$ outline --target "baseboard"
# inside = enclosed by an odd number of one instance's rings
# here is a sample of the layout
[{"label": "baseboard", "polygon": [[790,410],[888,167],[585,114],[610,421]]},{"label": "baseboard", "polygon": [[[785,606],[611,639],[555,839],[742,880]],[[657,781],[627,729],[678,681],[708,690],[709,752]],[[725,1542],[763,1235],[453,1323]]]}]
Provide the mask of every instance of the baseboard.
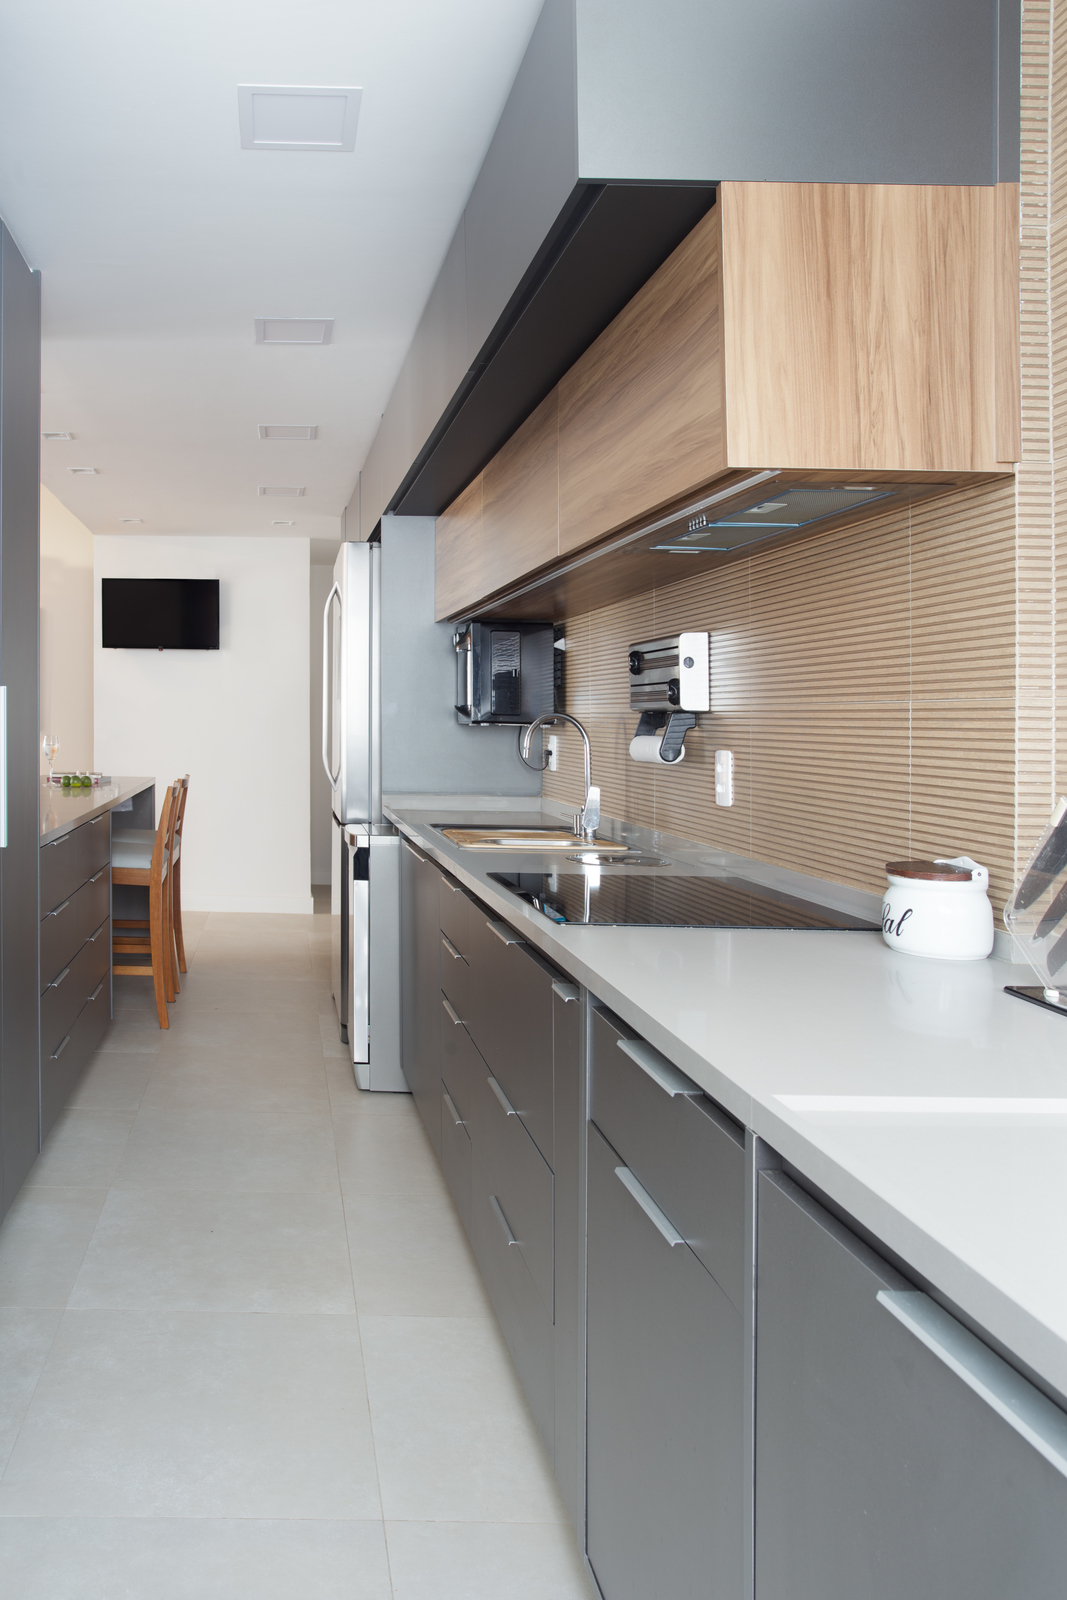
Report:
[{"label": "baseboard", "polygon": [[314,913],[314,901],[312,896],[211,896],[194,898],[183,892],[183,909],[205,913],[213,912],[309,915]]}]

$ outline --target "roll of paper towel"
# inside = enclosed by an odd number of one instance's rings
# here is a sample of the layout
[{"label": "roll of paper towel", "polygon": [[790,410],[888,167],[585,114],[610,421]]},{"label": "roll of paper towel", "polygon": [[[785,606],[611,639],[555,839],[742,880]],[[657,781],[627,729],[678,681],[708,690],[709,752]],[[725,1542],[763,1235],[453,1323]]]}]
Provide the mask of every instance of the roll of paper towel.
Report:
[{"label": "roll of paper towel", "polygon": [[633,737],[629,747],[630,756],[637,762],[670,765],[677,765],[685,756],[684,744],[681,748],[676,762],[666,762],[660,753],[661,735],[644,735]]}]

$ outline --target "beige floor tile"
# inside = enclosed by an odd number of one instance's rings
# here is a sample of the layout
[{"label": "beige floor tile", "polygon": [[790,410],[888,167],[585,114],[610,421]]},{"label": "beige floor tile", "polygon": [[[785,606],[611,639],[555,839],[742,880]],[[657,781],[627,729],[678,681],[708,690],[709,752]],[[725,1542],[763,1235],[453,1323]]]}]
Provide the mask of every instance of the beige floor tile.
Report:
[{"label": "beige floor tile", "polygon": [[105,1189],[23,1187],[0,1227],[0,1305],[60,1309],[65,1307],[106,1198]]},{"label": "beige floor tile", "polygon": [[358,1194],[345,1196],[345,1211],[357,1306],[361,1314],[389,1316],[492,1317],[492,1310],[464,1232],[449,1198],[418,1193]]},{"label": "beige floor tile", "polygon": [[305,1112],[210,1110],[163,1111],[140,1109],[113,1180],[114,1188],[284,1192],[288,1193],[335,1192],[339,1188],[330,1116]]},{"label": "beige floor tile", "polygon": [[359,1316],[384,1513],[387,1518],[408,1521],[454,1521],[563,1522],[566,1516],[540,1441],[497,1326],[485,1319]]},{"label": "beige floor tile", "polygon": [[175,1046],[153,1058],[156,1066],[147,1082],[141,1104],[145,1110],[225,1109],[253,1111],[286,1110],[328,1112],[330,1107],[325,1070],[321,1059],[280,1060],[260,1053],[247,1055],[236,1051]]},{"label": "beige floor tile", "polygon": [[447,1204],[447,1191],[441,1171],[413,1103],[409,1102],[406,1114],[386,1116],[340,1115],[335,1117],[334,1129],[341,1186],[344,1193],[421,1194],[439,1198]]},{"label": "beige floor tile", "polygon": [[256,913],[212,912],[205,915],[205,931],[211,934],[225,933],[254,940],[271,933],[293,934],[304,934],[311,931],[314,919],[311,915],[300,913]]},{"label": "beige floor tile", "polygon": [[337,1194],[183,1192],[169,1189],[111,1190],[70,1296],[70,1308],[88,1310],[143,1310],[162,1309],[329,1314],[351,1313],[354,1305],[344,1214]]},{"label": "beige floor tile", "polygon": [[203,1022],[207,1013],[237,1017],[269,1015],[301,1021],[313,1020],[318,1016],[319,1000],[314,986],[306,976],[285,980],[254,977],[231,977],[213,973],[207,968],[199,970],[194,967],[182,979],[182,994],[175,1008],[175,1017],[183,1019],[194,1013]]},{"label": "beige floor tile", "polygon": [[0,1529],[0,1562],[3,1566],[5,1600],[175,1600],[380,1600],[392,1600],[382,1524],[376,1521],[95,1518],[6,1518]]},{"label": "beige floor tile", "polygon": [[134,1012],[117,1008],[98,1049],[100,1053],[134,1053],[141,1054],[157,1050],[166,1033],[160,1028],[154,1007],[151,1014]]},{"label": "beige floor tile", "polygon": [[394,1600],[503,1600],[595,1600],[595,1590],[586,1573],[572,1527],[555,1523],[387,1522],[386,1527]]},{"label": "beige floor tile", "polygon": [[320,1012],[318,1016],[318,1024],[323,1055],[351,1063],[349,1048],[341,1040],[336,1011],[331,999],[329,1012]]},{"label": "beige floor tile", "polygon": [[77,1085],[69,1103],[69,1109],[105,1111],[136,1111],[148,1085],[158,1052],[146,1050],[137,1052],[96,1052]]},{"label": "beige floor tile", "polygon": [[[3,1470],[14,1444],[60,1321],[61,1311],[5,1307],[0,1309],[0,1475]],[[0,1536],[0,1570],[3,1569],[3,1542]]]},{"label": "beige floor tile", "polygon": [[104,1188],[109,1184],[117,1168],[136,1116],[135,1110],[107,1111],[91,1109],[72,1109],[62,1113],[46,1139],[40,1155],[26,1181],[27,1187],[40,1185],[69,1187]]},{"label": "beige floor tile", "polygon": [[314,976],[309,953],[249,953],[240,949],[204,952],[202,941],[190,963],[190,970],[197,973],[206,971],[214,975],[250,980],[254,979],[279,980],[301,979],[309,980]]},{"label": "beige floor tile", "polygon": [[308,1011],[256,1012],[215,1011],[196,1006],[180,1013],[176,1005],[172,1010],[172,1025],[160,1047],[167,1050],[186,1049],[193,1046],[216,1050],[232,1050],[287,1059],[321,1060],[322,1046],[317,1014]]},{"label": "beige floor tile", "polygon": [[335,1058],[327,1056],[324,1065],[334,1116],[357,1115],[410,1115],[414,1108],[412,1095],[405,1093],[368,1092],[360,1090],[356,1084],[352,1065],[345,1057]]},{"label": "beige floor tile", "polygon": [[242,1316],[201,1313],[65,1313],[0,1485],[0,1516],[375,1519],[381,1515],[355,1316]]}]

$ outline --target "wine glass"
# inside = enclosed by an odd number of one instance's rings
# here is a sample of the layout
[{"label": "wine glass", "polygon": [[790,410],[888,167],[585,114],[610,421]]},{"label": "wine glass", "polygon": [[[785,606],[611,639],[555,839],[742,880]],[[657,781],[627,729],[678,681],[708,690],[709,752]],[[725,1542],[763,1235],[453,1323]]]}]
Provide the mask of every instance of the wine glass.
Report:
[{"label": "wine glass", "polygon": [[48,762],[49,774],[49,783],[51,786],[54,761],[59,750],[60,744],[58,736],[54,734],[44,733],[42,740],[42,750]]}]

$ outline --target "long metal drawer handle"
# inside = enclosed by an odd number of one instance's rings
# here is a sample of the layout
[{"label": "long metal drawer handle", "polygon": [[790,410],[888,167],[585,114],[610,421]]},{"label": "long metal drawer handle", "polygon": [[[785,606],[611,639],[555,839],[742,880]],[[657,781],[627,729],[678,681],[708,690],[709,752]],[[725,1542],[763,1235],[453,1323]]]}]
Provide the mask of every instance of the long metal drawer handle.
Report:
[{"label": "long metal drawer handle", "polygon": [[487,1082],[508,1117],[519,1115],[504,1093],[494,1076],[488,1075]]},{"label": "long metal drawer handle", "polygon": [[97,939],[103,935],[107,928],[106,920],[93,934],[88,937],[86,943],[95,943]]},{"label": "long metal drawer handle", "polygon": [[551,985],[552,991],[565,1003],[576,1001],[580,998],[580,988],[574,984],[554,980]]},{"label": "long metal drawer handle", "polygon": [[46,920],[58,916],[70,906],[70,899],[68,899],[47,914]]},{"label": "long metal drawer handle", "polygon": [[442,1004],[453,1024],[457,1026],[463,1026],[462,1020],[455,1011],[448,999],[442,996]]},{"label": "long metal drawer handle", "polygon": [[486,924],[487,928],[505,945],[520,945],[525,942],[506,924],[487,919]]},{"label": "long metal drawer handle", "polygon": [[446,935],[442,931],[441,936],[442,942],[448,952],[455,960],[462,961],[464,960],[461,954]]},{"label": "long metal drawer handle", "polygon": [[70,1041],[71,1035],[68,1033],[60,1043],[55,1052],[51,1055],[50,1059],[54,1061],[57,1060]]},{"label": "long metal drawer handle", "polygon": [[91,1003],[97,1000],[104,986],[106,979],[101,979],[96,988],[88,998],[88,1003]]},{"label": "long metal drawer handle", "polygon": [[921,1291],[878,1291],[876,1300],[1063,1476],[1067,1477],[1067,1418],[1062,1411],[955,1319]]},{"label": "long metal drawer handle", "polygon": [[669,1096],[700,1096],[704,1093],[699,1086],[658,1051],[643,1041],[620,1038],[617,1042],[617,1047],[631,1059]]},{"label": "long metal drawer handle", "polygon": [[457,884],[452,883],[447,877],[443,877],[442,880],[444,887],[448,888],[450,892],[457,894],[461,894],[465,891]]},{"label": "long metal drawer handle", "polygon": [[54,848],[67,843],[70,839],[73,836],[69,833],[49,842],[49,848]]},{"label": "long metal drawer handle", "polygon": [[457,1109],[452,1099],[447,1090],[443,1090],[443,1099],[447,1109],[454,1122],[457,1127],[463,1127],[466,1125],[464,1119],[460,1117]]},{"label": "long metal drawer handle", "polygon": [[102,868],[92,877],[88,880],[90,884],[94,884],[109,870],[110,862],[108,865]]},{"label": "long metal drawer handle", "polygon": [[521,1248],[510,1227],[502,1208],[495,1195],[490,1195],[490,1204],[507,1240],[509,1246],[515,1246]]},{"label": "long metal drawer handle", "polygon": [[50,982],[47,988],[52,989],[57,989],[69,974],[71,968],[68,966],[55,978]]},{"label": "long metal drawer handle", "polygon": [[665,1240],[672,1248],[686,1243],[685,1239],[677,1230],[637,1179],[629,1168],[624,1166],[618,1166],[614,1168],[616,1176]]}]

